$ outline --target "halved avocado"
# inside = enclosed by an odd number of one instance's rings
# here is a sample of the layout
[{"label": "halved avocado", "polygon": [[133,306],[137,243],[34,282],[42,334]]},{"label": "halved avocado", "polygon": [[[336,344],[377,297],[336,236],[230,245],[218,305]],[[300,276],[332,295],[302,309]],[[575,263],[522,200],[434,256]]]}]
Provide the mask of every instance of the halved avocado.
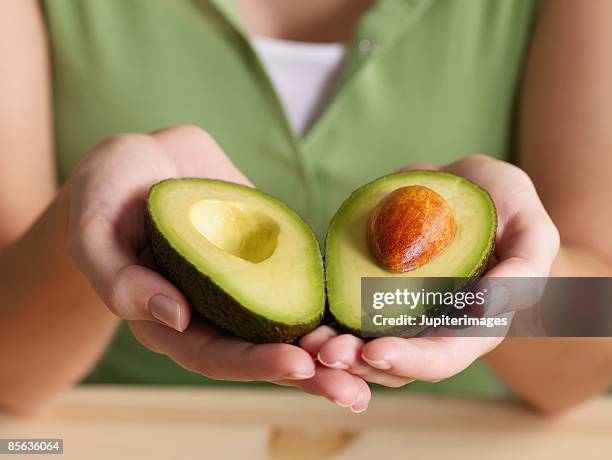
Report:
[{"label": "halved avocado", "polygon": [[194,309],[217,325],[243,338],[257,342],[291,342],[315,328],[322,319],[325,303],[323,264],[318,244],[312,231],[297,214],[280,201],[249,187],[217,180],[199,179],[169,179],[154,185],[148,194],[146,226],[155,262],[162,273],[182,291]]},{"label": "halved avocado", "polygon": [[[340,326],[356,334],[361,333],[361,277],[446,277],[461,278],[476,277],[483,273],[494,248],[497,223],[496,209],[490,195],[480,187],[464,178],[445,172],[423,171],[412,171],[382,177],[358,189],[342,204],[329,225],[326,241],[326,277],[328,304],[331,313]],[[372,252],[368,236],[372,217],[382,202],[394,192],[409,186],[417,186],[436,193],[448,204],[454,217],[453,239],[441,252],[422,265],[404,272],[391,272],[385,269]],[[424,310],[416,309],[413,314],[422,314]]]}]

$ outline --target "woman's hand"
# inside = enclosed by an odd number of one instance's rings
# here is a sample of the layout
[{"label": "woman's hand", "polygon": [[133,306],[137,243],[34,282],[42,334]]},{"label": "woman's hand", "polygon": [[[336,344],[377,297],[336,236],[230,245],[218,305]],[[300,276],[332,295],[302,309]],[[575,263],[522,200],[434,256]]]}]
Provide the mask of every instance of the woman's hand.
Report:
[{"label": "woman's hand", "polygon": [[[371,382],[393,387],[401,386],[414,380],[437,382],[457,374],[501,343],[504,337],[461,337],[443,336],[411,338],[383,337],[368,342],[349,334],[339,334],[327,326],[312,332],[301,339],[300,345],[328,368],[344,370]],[[541,203],[530,179],[523,171],[513,165],[477,154],[445,166],[425,165],[414,165],[406,169],[429,169],[447,171],[467,178],[489,191],[496,205],[498,213],[498,226],[494,258],[485,277],[490,278],[529,277],[547,277],[559,247],[559,234]],[[506,312],[525,307],[525,293],[511,288],[503,295],[494,297],[494,304],[490,306],[498,313]]]},{"label": "woman's hand", "polygon": [[136,338],[153,351],[167,355],[184,367],[214,379],[245,381],[260,380],[298,387],[308,392],[320,395],[357,411],[365,410],[370,398],[369,386],[360,378],[341,370],[322,368],[315,374],[315,361],[304,349],[288,344],[254,344],[226,334],[198,317],[192,317],[188,303],[179,290],[163,277],[146,266],[147,242],[143,224],[147,191],[155,182],[172,177],[198,177],[219,179],[250,185],[210,136],[199,128],[185,126],[167,129],[149,134],[119,135],[100,144],[80,163],[69,180],[70,198],[69,246],[74,262],[86,276],[102,300],[115,315],[128,321]]}]

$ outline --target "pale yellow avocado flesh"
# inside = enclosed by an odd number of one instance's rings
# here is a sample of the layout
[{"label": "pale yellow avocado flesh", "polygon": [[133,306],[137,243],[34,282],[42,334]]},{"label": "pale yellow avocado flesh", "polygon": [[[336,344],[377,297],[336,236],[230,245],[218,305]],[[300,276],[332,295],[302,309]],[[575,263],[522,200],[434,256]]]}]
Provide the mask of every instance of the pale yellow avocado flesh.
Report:
[{"label": "pale yellow avocado flesh", "polygon": [[285,324],[304,323],[321,315],[324,303],[324,284],[321,258],[317,243],[312,232],[297,215],[281,202],[250,188],[221,181],[186,179],[162,182],[152,190],[149,199],[149,211],[156,227],[176,252],[246,309],[270,320]]},{"label": "pale yellow avocado flesh", "polygon": [[[354,331],[361,330],[361,277],[402,277],[413,278],[436,277],[473,277],[486,263],[494,244],[497,220],[495,207],[491,198],[487,192],[463,178],[447,173],[427,171],[413,171],[383,177],[355,191],[340,208],[329,226],[326,244],[326,271],[328,300],[331,313],[342,325]],[[382,268],[370,252],[367,237],[367,225],[375,208],[381,200],[396,189],[410,185],[422,185],[430,188],[442,196],[448,203],[453,212],[457,227],[454,240],[442,253],[422,267],[402,273],[391,273]],[[411,289],[419,290],[420,286],[415,285]]]},{"label": "pale yellow avocado flesh", "polygon": [[227,253],[253,263],[259,263],[270,257],[276,250],[278,243],[279,226],[275,221],[264,214],[256,211],[242,203],[233,202],[214,199],[205,199],[196,202],[190,207],[189,216],[190,221],[202,235],[218,248]]}]

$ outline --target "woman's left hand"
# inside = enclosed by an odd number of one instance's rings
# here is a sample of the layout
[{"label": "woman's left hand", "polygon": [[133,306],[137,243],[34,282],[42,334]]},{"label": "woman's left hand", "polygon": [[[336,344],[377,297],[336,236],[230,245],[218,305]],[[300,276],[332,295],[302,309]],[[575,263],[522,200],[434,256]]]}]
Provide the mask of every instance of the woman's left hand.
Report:
[{"label": "woman's left hand", "polygon": [[[300,339],[300,346],[317,358],[321,364],[330,368],[346,370],[370,382],[392,387],[402,386],[414,380],[437,382],[459,373],[480,357],[491,351],[502,342],[503,337],[422,337],[412,338],[382,337],[367,342],[351,334],[339,334],[330,327],[321,327]],[[444,166],[426,164],[413,165],[405,169],[428,169],[446,171],[462,176],[481,186],[491,194],[498,210],[498,225],[494,258],[485,277],[547,277],[559,248],[559,234],[543,206],[528,175],[516,166],[481,155],[474,155]],[[511,292],[497,300],[496,311],[506,312],[522,307],[513,303],[513,299],[522,297],[524,293]]]}]

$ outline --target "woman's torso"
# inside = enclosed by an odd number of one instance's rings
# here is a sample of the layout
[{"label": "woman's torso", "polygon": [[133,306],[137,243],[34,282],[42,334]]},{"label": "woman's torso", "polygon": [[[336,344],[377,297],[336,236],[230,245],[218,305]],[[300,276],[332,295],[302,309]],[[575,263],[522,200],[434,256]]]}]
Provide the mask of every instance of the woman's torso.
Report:
[{"label": "woman's torso", "polygon": [[[536,3],[531,0],[379,0],[358,22],[338,91],[304,138],[295,137],[272,86],[249,42],[230,3],[221,1],[181,0],[152,2],[148,0],[85,0],[60,2],[47,0],[45,6],[53,52],[56,149],[61,179],[66,178],[77,161],[97,142],[113,133],[148,131],[165,126],[186,123],[198,125],[210,132],[245,175],[262,190],[285,201],[310,223],[321,240],[332,214],[353,189],[374,178],[415,162],[448,162],[471,153],[480,152],[510,160],[513,140],[512,120],[515,97]],[[183,370],[166,358],[146,351],[123,326],[89,381],[149,383],[202,383],[206,379]],[[427,387],[430,391],[491,394],[499,388],[483,366],[474,366],[452,380]]]}]

